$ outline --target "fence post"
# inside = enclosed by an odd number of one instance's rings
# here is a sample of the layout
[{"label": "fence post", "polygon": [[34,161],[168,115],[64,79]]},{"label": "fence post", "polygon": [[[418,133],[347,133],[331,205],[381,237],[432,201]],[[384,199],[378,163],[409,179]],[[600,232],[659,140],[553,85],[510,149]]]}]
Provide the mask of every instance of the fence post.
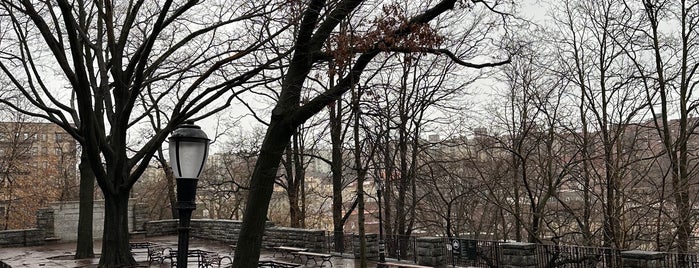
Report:
[{"label": "fence post", "polygon": [[526,268],[537,268],[538,262],[536,255],[536,251],[537,245],[533,243],[511,242],[513,243],[504,243],[500,244],[501,248],[502,256],[502,267],[507,268],[513,268],[517,267]]},{"label": "fence post", "polygon": [[620,252],[622,259],[624,268],[658,268],[662,267],[663,261],[666,253],[660,252],[649,251],[633,250]]}]

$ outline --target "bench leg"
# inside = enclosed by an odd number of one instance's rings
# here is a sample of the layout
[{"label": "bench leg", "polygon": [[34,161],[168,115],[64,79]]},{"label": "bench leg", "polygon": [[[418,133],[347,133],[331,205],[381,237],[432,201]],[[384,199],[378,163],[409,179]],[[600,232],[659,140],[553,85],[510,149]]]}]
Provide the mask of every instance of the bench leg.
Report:
[{"label": "bench leg", "polygon": [[328,262],[332,268],[333,266],[333,264],[330,260],[330,258],[325,259],[324,257],[322,264],[321,262],[321,266],[323,266],[325,262]]}]

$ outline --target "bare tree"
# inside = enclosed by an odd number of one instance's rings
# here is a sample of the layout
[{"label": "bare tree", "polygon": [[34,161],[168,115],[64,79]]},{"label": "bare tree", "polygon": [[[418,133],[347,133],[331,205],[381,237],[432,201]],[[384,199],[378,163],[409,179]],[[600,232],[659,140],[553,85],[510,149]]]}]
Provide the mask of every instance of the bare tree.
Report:
[{"label": "bare tree", "polygon": [[[308,75],[313,70],[314,64],[325,61],[323,47],[334,29],[354,10],[360,7],[363,1],[341,1],[331,8],[326,9],[326,1],[319,0],[309,2],[304,9],[299,30],[296,36],[294,55],[289,65],[282,84],[280,98],[272,112],[271,119],[260,152],[260,156],[252,177],[250,199],[247,206],[239,241],[249,241],[250,247],[237,247],[233,267],[250,267],[255,266],[259,258],[264,223],[272,192],[272,187],[283,152],[287,146],[293,130],[334,101],[360,81],[360,76],[369,63],[382,51],[393,48],[398,50],[409,35],[443,13],[454,8],[456,1],[441,1],[409,18],[379,32],[378,38],[366,38],[367,42],[366,46],[356,47],[358,53],[347,75],[338,81],[335,86],[311,98],[307,102],[301,103],[302,90]],[[492,64],[473,64],[462,62],[471,67],[485,67],[505,63],[507,60]]]},{"label": "bare tree", "polygon": [[[626,6],[633,12],[641,15],[639,19],[623,25],[628,32],[622,40],[633,44],[625,52],[635,68],[641,86],[644,90],[648,106],[652,114],[652,121],[662,145],[662,156],[667,164],[663,169],[669,177],[670,191],[668,197],[672,196],[673,230],[670,241],[658,245],[659,248],[667,250],[673,248],[682,253],[689,252],[691,234],[694,228],[692,207],[696,204],[696,199],[691,197],[690,192],[695,188],[697,171],[692,154],[692,140],[696,138],[696,132],[699,122],[691,115],[696,112],[699,105],[694,90],[697,83],[696,71],[699,63],[693,55],[697,53],[696,45],[699,40],[699,31],[697,27],[699,16],[696,11],[698,2],[683,1],[639,1]],[[663,23],[669,23],[674,26],[672,30],[664,30]]]},{"label": "bare tree", "polygon": [[[162,3],[144,2],[114,3],[110,1],[79,1],[75,3],[61,0],[37,3],[23,0],[0,1],[0,11],[3,15],[3,33],[0,67],[4,78],[13,85],[12,90],[0,93],[0,102],[22,113],[47,120],[60,126],[80,143],[105,198],[105,229],[100,267],[133,266],[135,262],[128,247],[127,212],[129,192],[172,129],[187,119],[200,120],[230,105],[234,98],[246,90],[246,83],[263,69],[267,69],[284,54],[265,57],[265,49],[270,40],[285,30],[287,26],[269,18],[281,5],[272,1],[247,2],[238,4],[166,1]],[[129,144],[129,133],[143,124],[147,114],[156,109],[168,111],[167,122],[157,129],[153,129],[150,138],[136,145]],[[23,109],[6,96],[18,94],[29,100],[36,109]],[[61,90],[50,84],[50,80],[66,81],[68,90]],[[57,77],[53,77],[45,70],[55,70]],[[238,27],[237,31],[225,31],[229,27]]]}]

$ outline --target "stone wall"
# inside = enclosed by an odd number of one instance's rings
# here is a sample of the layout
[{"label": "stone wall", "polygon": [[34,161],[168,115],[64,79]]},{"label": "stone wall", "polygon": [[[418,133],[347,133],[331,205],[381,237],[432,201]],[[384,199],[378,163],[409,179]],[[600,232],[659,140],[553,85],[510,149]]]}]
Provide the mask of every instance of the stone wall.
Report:
[{"label": "stone wall", "polygon": [[[77,231],[79,215],[79,201],[68,201],[66,202],[60,202],[50,203],[47,208],[40,209],[37,213],[37,228],[44,230],[46,238],[57,239],[66,242],[77,240]],[[143,230],[147,217],[147,212],[145,209],[145,205],[136,203],[137,204],[130,204],[128,211],[128,216],[131,220],[127,223],[129,232]],[[104,200],[95,200],[93,210],[93,238],[101,238],[103,233],[104,219]]]},{"label": "stone wall", "polygon": [[54,227],[54,210],[50,208],[42,208],[37,211],[37,228],[44,230],[45,234],[47,238],[55,238]]},{"label": "stone wall", "polygon": [[320,230],[280,227],[267,226],[263,239],[263,246],[269,247],[274,246],[289,246],[307,248],[312,252],[323,252],[327,251],[325,240],[325,231]]},{"label": "stone wall", "polygon": [[131,205],[132,209],[132,215],[133,231],[144,231],[145,229],[145,224],[148,220],[148,208],[146,204],[142,203],[138,203]]},{"label": "stone wall", "polygon": [[[367,248],[365,253],[368,259],[378,259],[379,253],[379,235],[370,233],[365,235],[366,239],[366,244]],[[353,253],[355,258],[360,258],[359,244],[360,246],[360,236],[356,233],[353,237],[353,244],[358,246],[353,247],[354,251]]]},{"label": "stone wall", "polygon": [[537,245],[533,243],[511,242],[513,243],[504,243],[500,244],[501,246],[502,258],[502,263],[501,267],[510,268],[537,268],[538,262],[536,255],[536,249]]},{"label": "stone wall", "polygon": [[[66,202],[60,202],[52,203],[48,206],[54,210],[54,229],[55,237],[60,239],[62,241],[77,241],[77,231],[79,216],[79,202],[75,201],[68,201]],[[93,238],[102,238],[104,221],[104,200],[94,200],[93,217]],[[132,209],[129,209],[128,216],[130,219],[132,216]],[[129,222],[128,230],[132,231],[132,223]]]},{"label": "stone wall", "polygon": [[14,230],[0,231],[0,247],[13,247],[32,246],[43,245],[45,242],[45,234],[44,230],[38,229],[22,229],[20,230]]},{"label": "stone wall", "polygon": [[664,267],[663,262],[666,254],[661,252],[646,251],[634,250],[629,251],[625,251],[621,252],[622,259],[623,263],[623,267],[630,268],[659,268]]},{"label": "stone wall", "polygon": [[447,263],[447,258],[446,253],[444,249],[446,247],[444,243],[445,242],[444,238],[440,237],[422,237],[417,239],[417,260],[419,265],[423,265],[435,267],[446,267]]},{"label": "stone wall", "polygon": [[[263,239],[263,246],[268,247],[281,245],[308,248],[310,252],[322,252],[327,251],[325,240],[325,231],[294,228],[278,227],[274,226],[268,222]],[[191,228],[190,235],[194,237],[224,242],[224,243],[237,244],[238,235],[240,231],[242,222],[233,220],[196,219],[192,219],[190,224]],[[177,235],[177,230],[178,220],[171,220],[150,221],[145,223],[145,228],[146,236]]]}]

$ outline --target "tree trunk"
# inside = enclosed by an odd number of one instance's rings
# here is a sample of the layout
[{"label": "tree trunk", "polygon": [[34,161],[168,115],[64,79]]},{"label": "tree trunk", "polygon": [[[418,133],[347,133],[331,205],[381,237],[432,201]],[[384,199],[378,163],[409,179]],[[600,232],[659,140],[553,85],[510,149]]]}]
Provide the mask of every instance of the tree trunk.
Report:
[{"label": "tree trunk", "polygon": [[176,207],[176,203],[175,180],[172,168],[166,161],[161,161],[164,168],[168,194],[168,199],[170,204],[171,214],[173,219],[179,219],[179,212]]},{"label": "tree trunk", "polygon": [[358,204],[357,223],[360,243],[359,248],[360,267],[363,268],[367,267],[367,261],[365,221],[365,215],[364,190],[363,186],[366,174],[366,170],[363,166],[361,161],[362,159],[362,145],[359,134],[361,112],[359,105],[359,101],[361,97],[361,89],[358,88],[357,91],[352,90],[352,101],[353,105],[352,107],[354,114],[354,126],[353,130],[354,144],[354,163],[357,176],[357,198]]},{"label": "tree trunk", "polygon": [[303,157],[304,149],[299,138],[299,131],[293,137],[293,158],[294,174],[295,182],[294,187],[296,199],[294,203],[294,207],[296,214],[296,219],[295,223],[298,225],[294,226],[300,228],[305,228],[305,205],[305,171],[303,163]]},{"label": "tree trunk", "polygon": [[332,157],[331,162],[333,201],[332,205],[334,250],[337,252],[344,252],[344,223],[342,219],[343,218],[342,175],[342,138],[341,134],[342,126],[342,103],[339,99],[336,103],[330,106],[330,116],[332,152]]},{"label": "tree trunk", "polygon": [[284,165],[286,177],[287,185],[287,196],[289,203],[289,212],[290,226],[296,228],[300,228],[300,219],[301,215],[299,207],[299,203],[298,178],[296,177],[297,173],[295,171],[295,162],[296,158],[293,156],[298,153],[296,145],[296,133],[292,137],[294,145],[287,146],[285,154],[285,161]]},{"label": "tree trunk", "polygon": [[79,202],[79,215],[77,235],[77,245],[75,257],[77,259],[94,258],[93,231],[93,219],[94,191],[95,179],[94,174],[91,168],[86,155],[81,155],[81,161],[79,165],[80,175]]},{"label": "tree trunk", "polygon": [[105,210],[104,229],[102,245],[102,249],[109,248],[111,250],[103,250],[98,267],[130,267],[135,266],[136,262],[131,253],[129,246],[128,214],[129,196],[128,191],[123,191],[117,195],[114,195],[103,190],[105,197]]},{"label": "tree trunk", "polygon": [[395,253],[396,245],[393,226],[392,208],[393,192],[392,183],[394,171],[394,165],[391,153],[390,130],[385,131],[383,138],[384,140],[384,160],[385,164],[384,171],[385,176],[384,181],[383,205],[384,209],[384,230],[386,237],[386,251],[388,256],[395,257]]},{"label": "tree trunk", "polygon": [[240,268],[257,267],[262,243],[262,237],[264,233],[266,217],[273,190],[274,182],[284,150],[287,146],[292,133],[289,126],[281,123],[278,116],[273,115],[273,117],[262,145],[259,156],[251,179],[250,190],[246,206],[245,217],[241,227],[238,241],[245,241],[246,247],[237,247],[236,249],[233,267]]}]

